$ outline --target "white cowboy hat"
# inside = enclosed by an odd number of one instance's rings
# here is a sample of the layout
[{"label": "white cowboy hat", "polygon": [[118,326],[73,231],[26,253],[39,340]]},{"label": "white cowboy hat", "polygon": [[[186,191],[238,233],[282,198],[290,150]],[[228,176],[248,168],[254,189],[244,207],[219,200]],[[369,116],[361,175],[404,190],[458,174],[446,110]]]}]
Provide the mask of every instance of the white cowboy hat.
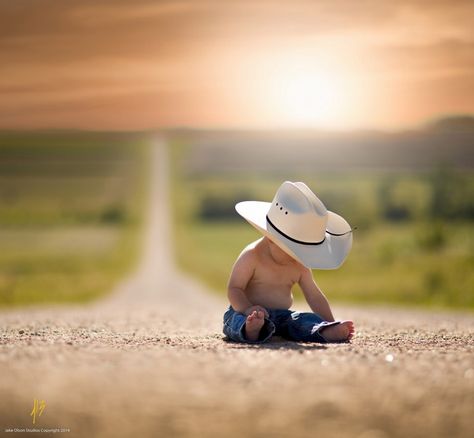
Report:
[{"label": "white cowboy hat", "polygon": [[235,204],[236,211],[260,232],[274,242],[285,252],[308,268],[333,269],[340,267],[346,258],[352,246],[352,229],[344,218],[326,209],[324,205],[305,183],[285,181],[279,188],[272,203],[256,201],[246,201]]}]

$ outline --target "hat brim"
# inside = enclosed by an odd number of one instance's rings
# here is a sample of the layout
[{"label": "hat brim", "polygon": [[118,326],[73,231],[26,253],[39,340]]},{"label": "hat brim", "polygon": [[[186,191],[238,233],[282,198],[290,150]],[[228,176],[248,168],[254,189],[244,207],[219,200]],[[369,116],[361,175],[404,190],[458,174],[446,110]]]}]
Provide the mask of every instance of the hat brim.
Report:
[{"label": "hat brim", "polygon": [[269,202],[251,201],[238,202],[235,207],[236,211],[262,234],[270,239],[289,255],[305,266],[312,269],[335,269],[341,266],[345,260],[352,246],[352,235],[350,226],[344,218],[332,212],[328,211],[327,231],[336,234],[348,233],[341,236],[334,236],[326,232],[324,242],[318,245],[307,245],[294,242],[279,233],[268,224],[266,217],[271,205]]}]

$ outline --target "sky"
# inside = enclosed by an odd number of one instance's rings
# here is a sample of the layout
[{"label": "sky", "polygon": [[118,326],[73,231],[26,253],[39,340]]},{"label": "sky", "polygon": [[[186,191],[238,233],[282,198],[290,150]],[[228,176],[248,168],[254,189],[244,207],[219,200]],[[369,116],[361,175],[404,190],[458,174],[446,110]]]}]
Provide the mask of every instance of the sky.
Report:
[{"label": "sky", "polygon": [[0,0],[0,129],[72,128],[85,129],[147,129],[165,127],[233,128],[405,129],[447,114],[474,114],[474,1],[404,0],[261,1],[203,0],[184,1],[118,0]]}]

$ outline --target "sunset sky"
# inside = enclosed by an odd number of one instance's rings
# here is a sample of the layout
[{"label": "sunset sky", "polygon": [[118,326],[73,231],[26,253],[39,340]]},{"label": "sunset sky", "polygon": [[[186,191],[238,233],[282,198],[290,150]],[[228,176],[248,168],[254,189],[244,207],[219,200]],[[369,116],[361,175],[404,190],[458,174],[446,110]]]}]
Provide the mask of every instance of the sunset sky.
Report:
[{"label": "sunset sky", "polygon": [[137,129],[175,126],[253,128],[298,127],[333,129],[373,128],[380,129],[397,129],[414,126],[441,115],[474,113],[474,1],[359,1],[343,0],[321,1],[248,1],[54,0],[0,0],[0,128],[54,128]]}]

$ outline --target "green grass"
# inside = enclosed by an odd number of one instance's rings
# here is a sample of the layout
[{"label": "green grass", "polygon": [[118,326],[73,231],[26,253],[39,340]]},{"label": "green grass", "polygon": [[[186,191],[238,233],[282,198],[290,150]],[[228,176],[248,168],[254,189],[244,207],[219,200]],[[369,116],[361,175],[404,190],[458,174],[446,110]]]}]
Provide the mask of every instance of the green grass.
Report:
[{"label": "green grass", "polygon": [[84,302],[95,298],[111,290],[114,284],[133,267],[139,251],[138,238],[141,230],[147,177],[146,165],[148,148],[146,136],[74,132],[44,133],[0,133],[0,306],[5,306],[57,302]]},{"label": "green grass", "polygon": [[[425,174],[409,173],[357,172],[344,172],[343,178],[337,178],[334,174],[302,175],[300,179],[307,182],[331,208],[340,212],[359,228],[355,233],[353,248],[345,264],[338,270],[328,271],[314,270],[315,279],[331,301],[351,303],[382,303],[439,308],[474,309],[474,242],[473,223],[465,220],[428,219],[430,188]],[[270,200],[285,176],[273,174],[247,174],[240,172],[225,175],[208,169],[208,174],[189,172],[190,143],[176,143],[172,147],[174,187],[173,195],[176,250],[178,263],[185,270],[199,277],[217,293],[225,295],[227,281],[234,261],[246,244],[261,236],[237,214],[211,220],[201,216],[203,200],[213,198],[228,204],[230,210],[241,194],[248,194],[249,199]],[[385,196],[384,186],[390,188],[395,207],[406,199],[412,199],[408,219],[395,221],[385,220],[380,205],[380,195]],[[468,175],[469,183],[472,184],[472,175]]]},{"label": "green grass", "polygon": [[[353,248],[346,262],[340,269],[332,271],[314,270],[315,279],[331,300],[355,303],[385,303],[409,305],[424,305],[434,307],[474,308],[474,259],[472,255],[474,241],[470,226],[466,225],[458,227],[450,237],[444,248],[439,250],[428,250],[420,247],[418,226],[404,224],[395,226],[381,225],[370,232],[359,233],[355,231]],[[197,223],[191,224],[180,224],[176,232],[178,260],[181,267],[202,279],[216,292],[225,294],[227,281],[233,262],[246,244],[260,237],[254,229],[245,223]]]}]

